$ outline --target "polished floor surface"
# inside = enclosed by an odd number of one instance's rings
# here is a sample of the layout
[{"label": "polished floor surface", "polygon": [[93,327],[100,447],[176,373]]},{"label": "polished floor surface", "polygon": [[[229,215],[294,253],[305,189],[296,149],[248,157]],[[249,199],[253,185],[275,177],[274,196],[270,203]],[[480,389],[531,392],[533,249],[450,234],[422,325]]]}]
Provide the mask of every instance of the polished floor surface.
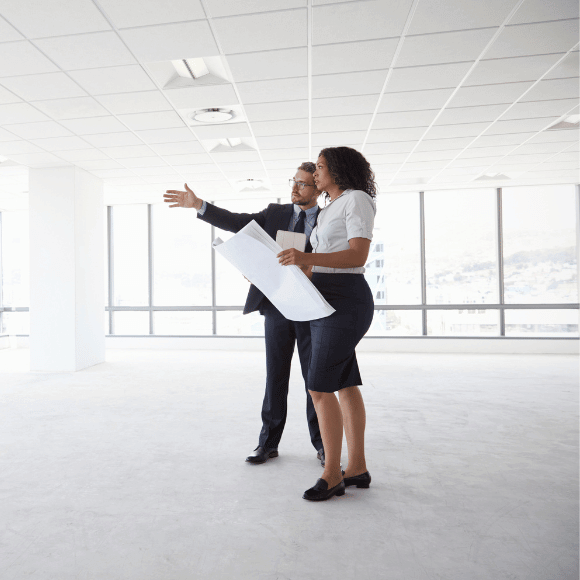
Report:
[{"label": "polished floor surface", "polygon": [[243,462],[257,444],[265,370],[263,353],[196,351],[109,351],[105,363],[77,373],[25,373],[27,350],[0,350],[0,580],[286,580],[335,579],[450,580],[578,580],[578,358],[570,355],[359,354],[367,416],[367,461],[373,480],[369,490],[349,488],[345,496],[316,504],[302,500],[302,493],[320,477],[321,469],[308,438],[303,385],[296,366],[291,379],[288,419],[278,458],[256,467]]}]

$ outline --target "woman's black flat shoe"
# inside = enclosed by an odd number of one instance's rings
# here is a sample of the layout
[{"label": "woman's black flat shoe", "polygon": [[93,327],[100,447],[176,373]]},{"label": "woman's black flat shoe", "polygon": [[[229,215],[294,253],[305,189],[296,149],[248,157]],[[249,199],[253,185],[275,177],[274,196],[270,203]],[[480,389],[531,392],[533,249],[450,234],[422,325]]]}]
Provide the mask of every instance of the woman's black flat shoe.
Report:
[{"label": "woman's black flat shoe", "polygon": [[322,501],[327,500],[334,496],[341,496],[345,494],[345,485],[344,480],[332,488],[328,489],[328,482],[320,477],[313,487],[305,491],[302,498],[312,501]]},{"label": "woman's black flat shoe", "polygon": [[[356,476],[350,477],[345,477],[343,481],[344,481],[345,487],[356,485],[357,488],[369,488],[371,481],[371,477],[368,471],[364,473]],[[344,470],[342,473],[344,474]]]}]

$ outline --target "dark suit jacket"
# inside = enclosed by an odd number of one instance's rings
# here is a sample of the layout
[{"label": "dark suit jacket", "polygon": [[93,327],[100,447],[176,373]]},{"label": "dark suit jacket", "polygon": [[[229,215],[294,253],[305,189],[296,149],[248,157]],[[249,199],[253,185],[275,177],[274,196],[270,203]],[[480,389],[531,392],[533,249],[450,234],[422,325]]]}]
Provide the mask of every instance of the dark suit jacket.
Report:
[{"label": "dark suit jacket", "polygon": [[[252,214],[240,213],[232,213],[207,202],[206,210],[202,216],[198,214],[197,218],[220,229],[236,233],[253,220],[254,220],[275,240],[278,229],[288,231],[293,212],[293,204],[271,204],[265,209],[260,212]],[[251,285],[243,312],[244,315],[260,309],[266,299],[261,291],[253,285]],[[312,250],[307,239],[307,252]]]}]

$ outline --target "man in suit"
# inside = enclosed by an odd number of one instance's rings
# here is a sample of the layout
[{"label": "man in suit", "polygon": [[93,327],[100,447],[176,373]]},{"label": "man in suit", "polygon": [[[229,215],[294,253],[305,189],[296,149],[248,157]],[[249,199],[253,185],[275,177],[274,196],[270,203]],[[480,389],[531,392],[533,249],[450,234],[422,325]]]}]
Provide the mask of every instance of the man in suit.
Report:
[{"label": "man in suit", "polygon": [[[243,312],[245,314],[258,310],[264,316],[267,372],[266,387],[262,410],[262,425],[257,448],[246,459],[247,463],[256,464],[264,463],[270,458],[278,456],[278,446],[281,439],[287,416],[287,399],[291,362],[296,342],[303,375],[306,382],[310,353],[310,322],[298,322],[287,320],[255,286],[251,285]],[[316,189],[313,178],[316,168],[314,163],[304,162],[297,170],[294,178],[290,180],[292,187],[291,204],[271,204],[265,209],[256,214],[233,213],[203,201],[185,184],[186,191],[168,190],[164,196],[164,201],[170,203],[170,207],[192,207],[196,209],[198,218],[218,228],[236,233],[254,219],[274,240],[278,230],[282,230],[305,233],[307,238],[306,252],[312,252],[309,240],[310,234],[315,225],[320,210],[316,200],[321,193]],[[306,388],[307,404],[307,418],[311,441],[324,467],[324,451],[318,422],[311,396]]]}]

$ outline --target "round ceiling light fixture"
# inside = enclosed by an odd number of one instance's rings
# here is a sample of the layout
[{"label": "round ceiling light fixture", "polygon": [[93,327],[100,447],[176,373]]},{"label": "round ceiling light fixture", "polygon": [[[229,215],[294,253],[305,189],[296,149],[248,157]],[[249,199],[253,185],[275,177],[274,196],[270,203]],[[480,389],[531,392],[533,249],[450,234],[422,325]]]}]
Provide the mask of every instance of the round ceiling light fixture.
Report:
[{"label": "round ceiling light fixture", "polygon": [[231,120],[235,116],[234,112],[228,109],[214,108],[208,108],[195,111],[190,116],[191,119],[202,123],[223,123]]}]

